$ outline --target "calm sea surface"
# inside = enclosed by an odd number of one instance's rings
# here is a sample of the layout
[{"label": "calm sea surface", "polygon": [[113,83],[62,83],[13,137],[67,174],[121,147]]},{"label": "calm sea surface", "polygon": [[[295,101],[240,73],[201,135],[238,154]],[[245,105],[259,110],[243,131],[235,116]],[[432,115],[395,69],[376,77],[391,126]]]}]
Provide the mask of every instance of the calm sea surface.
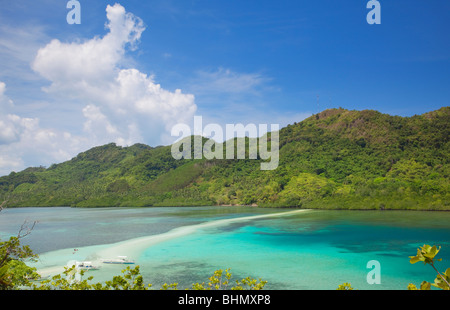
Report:
[{"label": "calm sea surface", "polygon": [[[158,289],[161,284],[177,282],[182,290],[195,282],[204,282],[217,269],[231,268],[234,280],[249,276],[269,281],[265,289],[334,289],[344,282],[350,282],[354,288],[365,290],[380,289],[406,289],[409,282],[418,285],[424,280],[434,282],[435,274],[431,267],[419,263],[411,266],[408,256],[416,255],[417,247],[427,244],[443,246],[438,256],[444,259],[435,266],[442,271],[450,267],[450,212],[380,211],[325,211],[313,210],[281,216],[274,215],[292,209],[265,209],[246,207],[121,208],[84,209],[58,207],[54,208],[33,208],[5,209],[0,214],[0,240],[16,234],[25,221],[38,221],[31,234],[22,240],[41,256],[36,266],[40,270],[55,271],[69,262],[77,260],[98,260],[102,253],[113,253],[111,249],[123,251],[115,254],[131,256],[140,267],[146,282],[151,283]],[[100,270],[88,272],[98,281],[110,280],[124,267],[103,264]],[[367,284],[367,274],[371,271],[366,264],[373,259],[380,263],[381,284]]]}]

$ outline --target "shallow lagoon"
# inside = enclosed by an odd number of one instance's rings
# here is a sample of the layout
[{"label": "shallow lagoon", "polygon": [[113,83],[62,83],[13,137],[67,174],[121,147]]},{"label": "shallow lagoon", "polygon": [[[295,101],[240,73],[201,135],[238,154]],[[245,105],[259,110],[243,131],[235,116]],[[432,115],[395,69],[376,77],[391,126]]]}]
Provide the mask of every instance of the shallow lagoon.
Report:
[{"label": "shallow lagoon", "polygon": [[[443,246],[439,256],[444,260],[436,266],[443,271],[450,266],[450,212],[382,211],[332,211],[312,210],[280,216],[274,214],[294,211],[290,209],[268,209],[248,207],[185,207],[181,208],[129,208],[113,209],[38,208],[6,209],[0,213],[0,235],[2,239],[15,234],[25,220],[38,222],[33,232],[22,241],[40,255],[40,262],[36,264],[39,269],[49,274],[60,271],[70,260],[97,260],[107,255],[127,255],[136,260],[146,281],[158,288],[160,284],[178,282],[180,288],[187,288],[194,282],[204,282],[217,269],[231,268],[233,278],[252,277],[267,280],[266,289],[334,289],[343,282],[349,282],[357,289],[405,289],[409,282],[419,285],[423,280],[434,281],[435,275],[431,267],[420,264],[410,265],[408,256],[414,255],[418,246],[428,243]],[[106,280],[119,273],[124,265],[102,265],[100,270],[87,272],[98,281]],[[365,279],[369,270],[366,265],[371,260],[379,260],[381,268],[381,284],[369,285]]]}]

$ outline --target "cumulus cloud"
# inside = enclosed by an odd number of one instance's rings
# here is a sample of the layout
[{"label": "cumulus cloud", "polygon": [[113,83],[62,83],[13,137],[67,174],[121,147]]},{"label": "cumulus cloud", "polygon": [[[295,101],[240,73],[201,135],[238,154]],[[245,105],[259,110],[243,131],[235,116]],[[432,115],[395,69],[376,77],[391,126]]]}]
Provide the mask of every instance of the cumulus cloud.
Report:
[{"label": "cumulus cloud", "polygon": [[16,116],[22,123],[20,127],[17,127],[20,131],[17,135],[15,140],[6,144],[0,144],[0,175],[4,175],[8,174],[12,171],[19,171],[31,166],[46,166],[68,160],[75,154],[88,145],[90,141],[86,138],[73,136],[69,133],[47,128],[40,127],[38,119],[32,119],[20,118]]},{"label": "cumulus cloud", "polygon": [[[76,99],[89,104],[81,108],[86,119],[84,126],[85,131],[94,134],[97,142],[102,143],[113,142],[128,144],[139,142],[150,143],[160,143],[165,133],[170,132],[170,128],[175,124],[192,117],[196,110],[194,95],[182,93],[179,89],[172,91],[166,90],[156,83],[153,76],[149,76],[133,68],[122,68],[122,64],[125,60],[126,51],[135,49],[145,27],[141,19],[128,12],[119,4],[106,7],[106,16],[108,21],[106,25],[107,34],[102,37],[97,37],[81,42],[64,43],[55,39],[39,50],[32,65],[33,69],[51,82],[50,86],[44,89],[47,93],[62,94],[69,99]],[[141,141],[136,139],[146,139]]]},{"label": "cumulus cloud", "polygon": [[0,113],[3,112],[6,107],[12,107],[13,105],[13,101],[7,97],[5,93],[6,91],[6,85],[4,82],[0,82]]},{"label": "cumulus cloud", "polygon": [[103,38],[95,37],[84,42],[78,42],[64,43],[55,38],[48,44],[39,50],[32,64],[33,69],[47,79],[52,82],[51,86],[45,90],[50,92],[53,91],[57,92],[68,88],[73,90],[78,87],[85,88],[87,83],[97,85],[115,74],[117,67],[124,55],[126,45],[135,46],[136,41],[140,39],[142,33],[145,29],[142,20],[129,13],[126,13],[124,8],[118,4],[112,6],[108,5],[106,10],[108,22],[105,27],[110,31]]},{"label": "cumulus cloud", "polygon": [[0,175],[5,175],[12,171],[18,171],[23,169],[32,162],[38,162],[43,165],[48,165],[52,163],[70,159],[74,150],[79,150],[81,146],[87,145],[88,139],[77,137],[73,137],[71,134],[52,129],[41,128],[38,118],[34,118],[22,117],[14,113],[14,105],[12,100],[7,97],[6,92],[6,84],[0,81]]},{"label": "cumulus cloud", "polygon": [[0,82],[0,145],[10,143],[18,140],[22,127],[25,125],[27,120],[23,120],[16,115],[9,113],[13,105],[13,101],[6,96],[6,85],[4,82]]},{"label": "cumulus cloud", "polygon": [[[96,145],[113,142],[123,146],[139,142],[153,145],[173,143],[173,139],[170,135],[171,127],[180,122],[189,122],[197,109],[194,96],[190,94],[185,94],[179,89],[173,91],[165,89],[155,82],[155,77],[126,66],[129,62],[128,53],[137,49],[140,38],[145,28],[143,21],[138,17],[128,12],[119,4],[106,6],[105,36],[70,42],[64,42],[54,39],[38,49],[31,63],[32,70],[50,83],[42,89],[48,96],[50,104],[54,104],[59,117],[67,118],[67,127],[49,128],[37,117],[25,117],[19,116],[11,99],[6,96],[6,84],[0,81],[0,175],[26,168],[27,166],[48,165],[70,159],[78,153]],[[70,105],[66,115],[61,104]],[[75,133],[70,132],[78,126],[79,130]],[[79,116],[74,115],[74,111],[79,111]]]},{"label": "cumulus cloud", "polygon": [[8,114],[0,118],[0,144],[7,144],[18,141],[20,138],[20,136],[26,129],[30,128],[35,120],[28,118],[22,118],[16,115],[12,114]]},{"label": "cumulus cloud", "polygon": [[139,134],[138,125],[134,123],[128,124],[128,137],[125,137],[114,124],[112,124],[105,114],[101,112],[100,108],[94,105],[89,105],[84,107],[82,111],[84,116],[86,120],[83,127],[84,131],[91,139],[95,144],[98,144],[105,140],[112,142],[114,142],[119,145],[132,145],[135,141],[139,141],[143,138]]}]

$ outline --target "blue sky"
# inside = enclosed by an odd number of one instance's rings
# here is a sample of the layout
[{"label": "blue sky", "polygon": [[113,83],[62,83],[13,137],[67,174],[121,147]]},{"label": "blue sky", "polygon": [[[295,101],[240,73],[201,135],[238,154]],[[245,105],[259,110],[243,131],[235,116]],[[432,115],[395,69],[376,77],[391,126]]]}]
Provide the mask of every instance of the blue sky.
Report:
[{"label": "blue sky", "polygon": [[205,123],[279,124],[283,127],[327,108],[372,109],[394,115],[410,116],[448,106],[450,101],[450,2],[438,0],[423,1],[381,0],[381,25],[368,25],[366,1],[319,1],[217,0],[93,1],[81,0],[81,25],[68,25],[66,0],[10,1],[0,0],[0,175],[32,166],[48,165],[66,160],[93,146],[113,142],[124,146],[139,142],[154,146],[174,142],[169,129],[176,123],[191,123],[194,115],[201,115]]}]

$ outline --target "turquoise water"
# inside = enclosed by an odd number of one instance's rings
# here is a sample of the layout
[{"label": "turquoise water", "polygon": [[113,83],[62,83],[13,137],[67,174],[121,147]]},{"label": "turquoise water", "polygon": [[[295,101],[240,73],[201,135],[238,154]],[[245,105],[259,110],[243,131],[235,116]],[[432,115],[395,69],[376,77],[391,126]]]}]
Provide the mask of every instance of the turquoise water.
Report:
[{"label": "turquoise water", "polygon": [[[146,282],[153,283],[155,287],[163,283],[178,282],[180,288],[187,288],[194,282],[204,282],[217,269],[231,268],[234,279],[250,276],[267,280],[266,289],[334,289],[343,282],[349,282],[357,289],[405,289],[409,282],[419,285],[423,280],[433,282],[435,275],[431,267],[420,264],[410,265],[408,256],[414,255],[418,246],[428,243],[443,246],[439,255],[444,261],[437,264],[438,269],[444,270],[450,266],[450,212],[378,211],[308,211],[281,216],[275,214],[293,210],[265,209],[245,207],[193,207],[189,208],[151,208],[101,209],[44,208],[7,209],[0,214],[0,238],[15,234],[24,220],[39,221],[32,233],[23,240],[40,254],[41,260],[36,266],[41,270],[56,272],[56,267],[60,267],[74,260],[97,260],[105,255],[131,255],[140,266]],[[381,284],[368,284],[366,278],[369,270],[366,263],[372,260],[379,261],[381,268]],[[99,271],[88,271],[98,281],[106,280],[119,273],[123,266],[103,266]]]}]

